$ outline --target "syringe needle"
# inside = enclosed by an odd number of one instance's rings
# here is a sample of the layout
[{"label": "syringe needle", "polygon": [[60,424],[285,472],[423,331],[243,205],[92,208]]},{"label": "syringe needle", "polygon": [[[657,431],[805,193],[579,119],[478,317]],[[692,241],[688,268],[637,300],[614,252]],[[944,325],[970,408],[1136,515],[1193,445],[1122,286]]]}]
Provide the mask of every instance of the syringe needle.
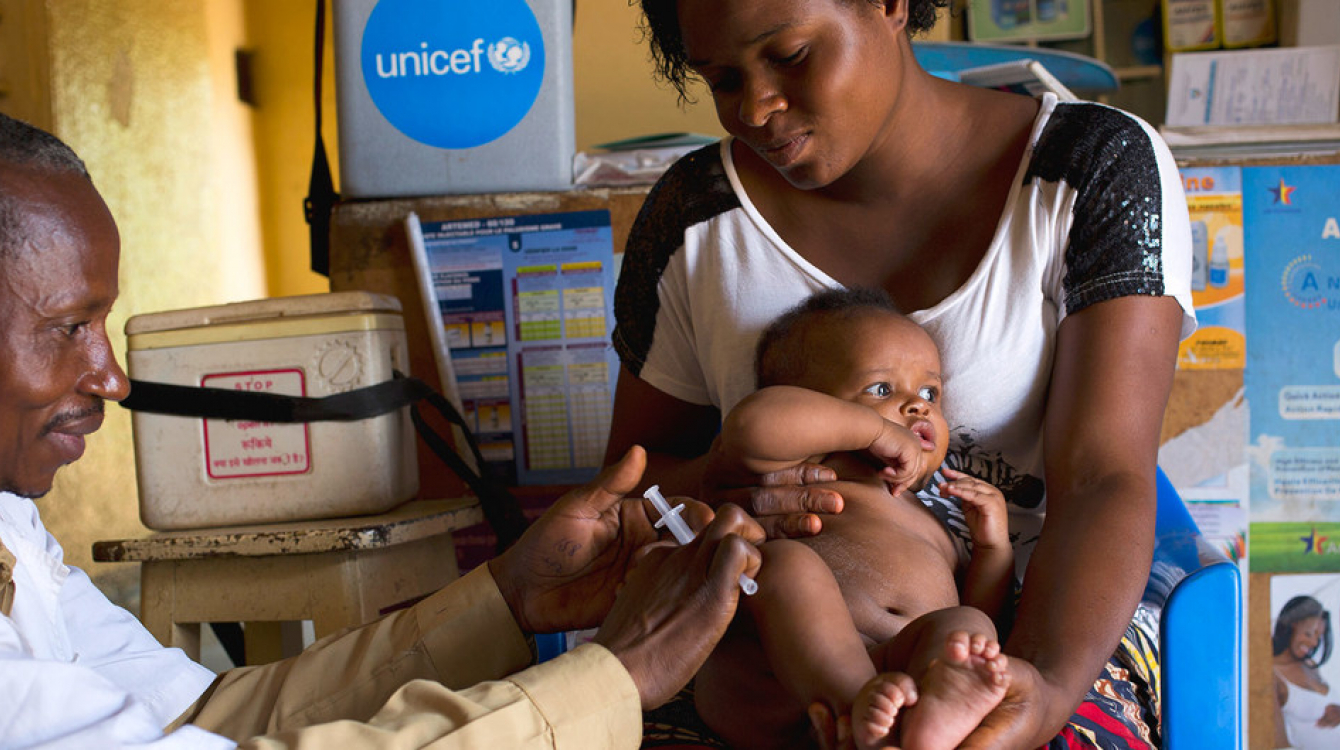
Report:
[{"label": "syringe needle", "polygon": [[[658,528],[664,526],[668,527],[672,534],[681,546],[689,543],[695,538],[695,534],[679,516],[685,507],[682,503],[672,508],[659,490],[658,485],[653,485],[644,492],[644,497],[651,501],[662,517],[654,524]],[[757,590],[757,583],[751,578],[741,573],[739,577],[739,585],[746,595],[753,595]]]}]

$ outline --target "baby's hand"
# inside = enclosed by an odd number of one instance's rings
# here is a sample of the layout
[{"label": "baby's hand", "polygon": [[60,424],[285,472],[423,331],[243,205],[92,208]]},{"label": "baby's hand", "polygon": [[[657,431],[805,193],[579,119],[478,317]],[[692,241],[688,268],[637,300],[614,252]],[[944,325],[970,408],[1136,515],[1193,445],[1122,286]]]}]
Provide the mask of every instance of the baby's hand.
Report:
[{"label": "baby's hand", "polygon": [[882,418],[883,425],[881,430],[866,450],[886,467],[881,472],[881,476],[890,487],[891,493],[895,495],[910,488],[922,474],[924,457],[919,437],[904,426]]},{"label": "baby's hand", "polygon": [[973,544],[975,549],[1010,549],[1007,511],[1004,497],[998,488],[989,483],[948,467],[943,467],[942,472],[949,480],[940,484],[940,494],[960,499]]}]

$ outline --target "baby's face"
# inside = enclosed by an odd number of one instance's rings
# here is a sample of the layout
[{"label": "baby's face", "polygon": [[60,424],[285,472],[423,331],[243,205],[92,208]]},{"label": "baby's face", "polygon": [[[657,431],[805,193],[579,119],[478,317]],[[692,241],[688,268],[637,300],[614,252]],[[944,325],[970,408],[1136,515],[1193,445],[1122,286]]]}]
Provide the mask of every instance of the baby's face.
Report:
[{"label": "baby's face", "polygon": [[949,434],[941,403],[943,385],[940,359],[936,345],[927,333],[910,320],[872,308],[842,320],[820,320],[805,334],[810,365],[800,385],[873,408],[887,420],[903,425],[919,437],[926,457],[923,481],[928,479],[943,461],[948,448]]}]

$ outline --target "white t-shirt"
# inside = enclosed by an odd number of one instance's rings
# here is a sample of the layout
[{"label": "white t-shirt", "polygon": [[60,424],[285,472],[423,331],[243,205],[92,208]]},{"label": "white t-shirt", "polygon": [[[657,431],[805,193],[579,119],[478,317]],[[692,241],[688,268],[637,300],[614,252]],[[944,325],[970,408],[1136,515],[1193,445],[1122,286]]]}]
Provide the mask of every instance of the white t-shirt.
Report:
[{"label": "white t-shirt", "polygon": [[[1042,426],[1057,328],[1065,316],[1098,302],[1133,294],[1175,297],[1183,309],[1183,338],[1196,328],[1190,292],[1191,250],[1189,218],[1177,168],[1165,144],[1145,122],[1118,110],[1093,103],[1060,103],[1046,94],[990,247],[969,280],[935,307],[909,313],[939,344],[945,375],[945,414],[952,432],[947,464],[997,485],[1008,499],[1020,573],[1038,535],[1044,511]],[[729,140],[689,154],[670,168],[647,198],[628,241],[616,295],[614,344],[625,366],[650,385],[678,399],[727,411],[754,389],[753,362],[756,339],[772,320],[816,291],[842,286],[787,245],[749,201],[732,163]]]},{"label": "white t-shirt", "polygon": [[1327,706],[1340,700],[1331,700],[1327,694],[1316,692],[1297,685],[1280,676],[1286,687],[1287,699],[1281,710],[1290,747],[1302,750],[1322,750],[1340,747],[1340,727],[1321,727],[1316,724],[1324,713]]},{"label": "white t-shirt", "polygon": [[0,541],[17,559],[13,570],[14,600],[9,615],[0,614],[0,743],[5,748],[33,747],[106,748],[137,747],[168,748],[232,748],[233,742],[188,725],[165,737],[161,731],[192,705],[214,680],[214,673],[190,660],[180,649],[166,649],[128,612],[108,601],[81,570],[64,565],[62,547],[45,529],[33,501],[0,492]]}]

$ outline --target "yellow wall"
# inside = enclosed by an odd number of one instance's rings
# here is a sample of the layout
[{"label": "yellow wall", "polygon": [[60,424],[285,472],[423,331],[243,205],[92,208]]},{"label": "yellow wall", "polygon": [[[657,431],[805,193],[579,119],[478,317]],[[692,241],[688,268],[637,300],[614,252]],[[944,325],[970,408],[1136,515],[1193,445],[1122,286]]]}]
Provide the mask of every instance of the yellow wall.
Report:
[{"label": "yellow wall", "polygon": [[674,88],[652,82],[652,68],[639,26],[641,11],[626,0],[579,0],[574,26],[574,95],[576,142],[579,151],[596,144],[635,136],[665,132],[693,132],[719,136],[723,134],[706,88],[700,85],[695,88],[697,103],[681,108]]},{"label": "yellow wall", "polygon": [[[311,271],[309,229],[303,214],[302,202],[307,193],[314,142],[315,107],[313,90],[315,3],[290,0],[231,0],[241,6],[245,19],[247,46],[254,54],[255,107],[250,109],[254,130],[259,179],[260,215],[265,254],[265,268],[269,297],[329,292],[328,279]],[[327,12],[323,97],[323,133],[333,172],[338,175],[337,134],[335,108],[333,45],[331,41],[331,17]]]},{"label": "yellow wall", "polygon": [[[82,156],[119,225],[122,239],[121,299],[109,323],[116,351],[124,352],[123,326],[127,317],[137,313],[218,303],[264,295],[248,115],[232,94],[232,50],[243,30],[238,6],[225,2],[188,3],[147,0],[49,0],[46,5],[53,130]],[[54,490],[39,503],[46,523],[65,546],[68,561],[89,571],[113,596],[134,588],[135,566],[91,565],[91,541],[140,534],[129,413],[111,405],[103,431],[90,438],[87,457],[59,473]]]}]

